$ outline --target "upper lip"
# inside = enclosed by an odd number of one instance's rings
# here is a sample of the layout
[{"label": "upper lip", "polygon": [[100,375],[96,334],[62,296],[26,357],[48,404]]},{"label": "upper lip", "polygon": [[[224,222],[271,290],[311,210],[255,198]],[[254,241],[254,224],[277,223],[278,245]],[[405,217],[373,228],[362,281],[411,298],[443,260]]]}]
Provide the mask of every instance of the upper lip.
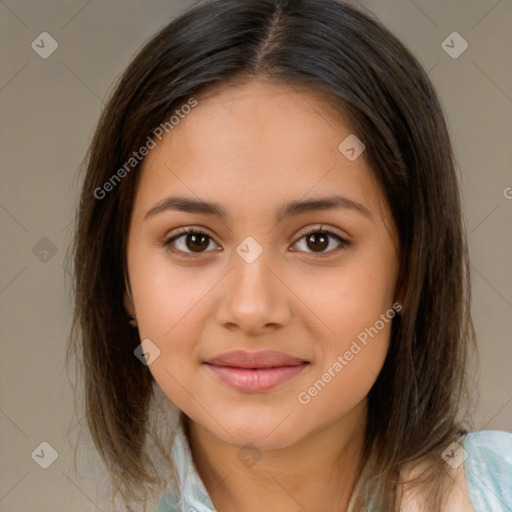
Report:
[{"label": "upper lip", "polygon": [[265,368],[289,366],[295,366],[309,362],[304,360],[281,352],[270,350],[255,352],[250,352],[242,350],[236,350],[224,353],[209,360],[205,363],[217,366],[225,366],[243,368]]}]

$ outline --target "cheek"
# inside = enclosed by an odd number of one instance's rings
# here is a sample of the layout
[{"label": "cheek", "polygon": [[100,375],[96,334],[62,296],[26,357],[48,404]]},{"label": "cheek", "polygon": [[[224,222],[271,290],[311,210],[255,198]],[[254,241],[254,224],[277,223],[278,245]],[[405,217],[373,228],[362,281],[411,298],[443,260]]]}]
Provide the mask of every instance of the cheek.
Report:
[{"label": "cheek", "polygon": [[167,343],[178,338],[173,334],[185,325],[190,324],[189,315],[193,314],[198,305],[215,283],[213,275],[198,275],[193,268],[171,264],[163,253],[152,255],[141,253],[133,252],[130,270],[130,278],[138,321],[140,336]]},{"label": "cheek", "polygon": [[360,252],[341,266],[328,272],[322,271],[304,278],[303,275],[294,285],[294,291],[312,311],[326,337],[327,345],[337,349],[343,349],[343,343],[357,336],[360,332],[374,324],[393,304],[396,275],[396,269],[392,261],[386,262],[384,258],[372,257],[367,257]]},{"label": "cheek", "polygon": [[309,418],[322,417],[322,421],[327,424],[346,414],[358,404],[365,399],[376,380],[383,366],[389,346],[393,313],[389,312],[387,320],[374,320],[366,327],[352,325],[353,336],[340,336],[334,341],[324,346],[323,359],[317,370],[300,390],[297,396],[297,401]]},{"label": "cheek", "polygon": [[193,270],[172,266],[162,258],[153,258],[138,266],[131,277],[133,294],[135,300],[140,340],[150,339],[158,348],[159,354],[150,365],[149,369],[158,385],[178,408],[186,410],[190,407],[190,393],[197,394],[190,379],[193,365],[199,365],[198,343],[200,327],[208,292],[212,287],[211,278],[193,276]]},{"label": "cheek", "polygon": [[333,418],[342,411],[349,410],[359,402],[365,398],[376,380],[385,360],[388,351],[392,324],[395,313],[392,309],[394,289],[397,269],[393,255],[378,257],[378,252],[360,254],[332,275],[321,290],[317,288],[313,294],[310,289],[308,296],[308,303],[322,321],[329,329],[329,334],[321,337],[321,343],[317,344],[317,355],[318,369],[311,375],[307,385],[301,388],[302,395],[297,396],[299,404],[310,407],[309,413],[316,412]]}]

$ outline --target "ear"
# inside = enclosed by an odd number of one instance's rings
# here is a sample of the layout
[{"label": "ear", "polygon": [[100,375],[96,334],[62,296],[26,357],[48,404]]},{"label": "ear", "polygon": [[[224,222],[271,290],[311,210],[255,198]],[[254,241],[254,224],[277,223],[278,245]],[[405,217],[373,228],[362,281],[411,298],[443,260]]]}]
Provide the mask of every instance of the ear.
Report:
[{"label": "ear", "polygon": [[128,322],[132,327],[136,327],[138,326],[137,322],[134,308],[133,301],[127,290],[125,289],[123,300],[123,303],[126,311],[129,317],[129,321]]},{"label": "ear", "polygon": [[397,284],[394,294],[393,307],[393,308],[396,312],[400,314],[405,308],[404,302],[405,296],[405,291],[403,285],[399,287]]},{"label": "ear", "polygon": [[126,311],[130,316],[135,316],[135,312],[133,303],[131,298],[127,291],[125,290],[123,299],[123,303]]}]

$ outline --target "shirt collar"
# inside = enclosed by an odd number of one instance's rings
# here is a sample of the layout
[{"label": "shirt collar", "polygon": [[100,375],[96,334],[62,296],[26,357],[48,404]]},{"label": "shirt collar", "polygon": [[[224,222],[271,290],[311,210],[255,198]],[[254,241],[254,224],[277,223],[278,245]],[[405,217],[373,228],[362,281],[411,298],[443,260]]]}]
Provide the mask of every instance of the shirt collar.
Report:
[{"label": "shirt collar", "polygon": [[216,512],[203,482],[200,477],[194,464],[189,444],[182,421],[180,421],[177,430],[172,452],[173,459],[179,478],[179,488],[171,487],[171,493],[168,499],[171,506],[175,507],[174,510],[187,512],[191,510],[195,512]]}]

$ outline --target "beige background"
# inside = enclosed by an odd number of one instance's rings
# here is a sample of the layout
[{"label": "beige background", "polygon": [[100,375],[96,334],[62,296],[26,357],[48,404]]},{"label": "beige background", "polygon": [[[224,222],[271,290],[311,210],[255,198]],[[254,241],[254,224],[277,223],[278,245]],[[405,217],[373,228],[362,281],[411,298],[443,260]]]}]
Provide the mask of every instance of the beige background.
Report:
[{"label": "beige background", "polygon": [[[78,433],[81,413],[75,412],[71,388],[64,367],[64,350],[72,311],[61,264],[71,237],[71,223],[80,185],[74,180],[109,87],[144,41],[191,2],[184,0],[72,0],[0,0],[1,67],[0,90],[1,127],[0,132],[1,166],[0,219],[2,234],[0,270],[0,293],[2,353],[0,360],[0,431],[1,437],[0,510],[4,512],[107,510],[95,482],[105,477],[87,439],[80,442],[80,475],[71,471],[72,448]],[[474,293],[473,311],[481,354],[480,403],[475,419],[477,429],[512,430],[511,342],[512,324],[512,138],[512,2],[508,0],[373,0],[364,2],[415,53],[431,77],[443,101],[463,179],[462,188],[468,226]],[[42,59],[30,46],[42,31],[49,32],[60,46],[48,59]],[[470,44],[460,58],[452,59],[440,45],[455,30]],[[44,440],[58,452],[58,459],[45,471],[30,456]]]}]

